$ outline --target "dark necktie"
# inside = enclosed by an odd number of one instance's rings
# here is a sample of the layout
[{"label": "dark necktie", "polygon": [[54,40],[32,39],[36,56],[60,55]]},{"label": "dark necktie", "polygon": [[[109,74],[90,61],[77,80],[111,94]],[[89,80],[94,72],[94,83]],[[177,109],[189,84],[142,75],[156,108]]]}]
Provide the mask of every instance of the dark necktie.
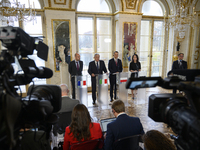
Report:
[{"label": "dark necktie", "polygon": [[115,62],[117,67],[117,60]]},{"label": "dark necktie", "polygon": [[182,61],[180,59],[179,64],[179,69],[182,69]]},{"label": "dark necktie", "polygon": [[77,64],[77,71],[79,71],[79,66],[78,62],[76,62]]},{"label": "dark necktie", "polygon": [[97,68],[99,74],[99,70],[98,61],[97,63]]}]

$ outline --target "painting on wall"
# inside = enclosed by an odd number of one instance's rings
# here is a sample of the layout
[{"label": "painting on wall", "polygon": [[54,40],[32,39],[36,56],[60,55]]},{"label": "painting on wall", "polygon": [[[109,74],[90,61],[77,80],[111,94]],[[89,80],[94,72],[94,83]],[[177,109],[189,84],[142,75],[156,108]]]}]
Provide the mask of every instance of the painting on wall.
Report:
[{"label": "painting on wall", "polygon": [[61,20],[55,19],[57,20],[52,20],[52,24],[53,38],[53,42],[54,56],[55,72],[60,71],[59,65],[62,61],[62,63],[67,63],[69,64],[71,57],[70,59],[71,47],[71,31],[70,20]]},{"label": "painting on wall", "polygon": [[66,5],[66,0],[54,0],[54,4],[59,4]]},{"label": "painting on wall", "polygon": [[123,68],[128,68],[129,64],[129,63],[131,60],[131,54],[133,54],[137,52],[137,23],[135,22],[124,22],[123,25],[123,58],[122,62],[123,64]]}]

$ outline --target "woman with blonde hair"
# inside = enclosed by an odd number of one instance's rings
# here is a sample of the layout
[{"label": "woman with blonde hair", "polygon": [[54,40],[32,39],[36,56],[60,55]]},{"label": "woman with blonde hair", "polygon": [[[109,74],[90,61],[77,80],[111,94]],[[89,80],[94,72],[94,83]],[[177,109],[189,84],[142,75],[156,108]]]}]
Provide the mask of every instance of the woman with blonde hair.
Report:
[{"label": "woman with blonde hair", "polygon": [[72,112],[72,117],[71,115],[72,121],[70,125],[71,126],[66,127],[65,133],[63,146],[63,150],[68,150],[70,146],[72,144],[84,141],[98,139],[102,139],[103,141],[103,136],[102,131],[100,127],[100,124],[98,123],[91,122],[91,117],[85,105],[81,104],[77,104],[74,108]]}]

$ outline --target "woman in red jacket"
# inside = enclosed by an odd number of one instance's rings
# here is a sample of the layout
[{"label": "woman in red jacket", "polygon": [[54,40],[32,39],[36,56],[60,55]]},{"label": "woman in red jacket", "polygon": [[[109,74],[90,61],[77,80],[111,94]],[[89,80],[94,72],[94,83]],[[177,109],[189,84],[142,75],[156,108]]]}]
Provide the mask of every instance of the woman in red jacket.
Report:
[{"label": "woman in red jacket", "polygon": [[90,140],[99,139],[101,138],[103,141],[103,136],[101,128],[99,123],[95,123],[91,122],[91,118],[89,113],[88,110],[85,105],[81,104],[77,104],[74,108],[72,112],[72,121],[70,125],[71,126],[66,127],[64,139],[63,150],[68,150],[71,144],[78,143],[78,142]]}]

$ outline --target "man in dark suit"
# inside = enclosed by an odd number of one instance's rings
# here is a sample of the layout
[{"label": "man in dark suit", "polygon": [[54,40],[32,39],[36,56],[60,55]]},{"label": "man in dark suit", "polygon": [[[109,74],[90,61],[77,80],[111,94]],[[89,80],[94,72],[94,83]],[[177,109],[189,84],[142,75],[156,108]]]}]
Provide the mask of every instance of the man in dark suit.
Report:
[{"label": "man in dark suit", "polygon": [[[187,62],[183,60],[184,56],[184,54],[183,53],[179,53],[178,56],[178,60],[174,61],[172,65],[172,74],[174,69],[175,70],[182,69],[180,70],[184,69],[187,69]],[[176,93],[177,89],[178,88],[174,88],[173,91],[173,93]]]},{"label": "man in dark suit", "polygon": [[75,53],[75,60],[74,60],[70,62],[68,70],[71,75],[72,90],[72,98],[75,99],[75,76],[78,75],[82,75],[83,65],[83,61],[80,61],[80,55],[77,53]]},{"label": "man in dark suit", "polygon": [[94,57],[95,60],[90,62],[89,65],[88,72],[91,76],[92,88],[92,93],[93,105],[95,105],[96,99],[96,76],[99,74],[103,74],[103,70],[105,74],[106,72],[107,74],[107,70],[105,64],[103,60],[99,60],[100,56],[99,54],[95,54]]},{"label": "man in dark suit", "polygon": [[116,91],[117,93],[116,84],[116,74],[114,73],[118,73],[122,72],[123,68],[122,67],[122,63],[120,59],[118,59],[118,51],[115,51],[113,56],[115,57],[111,59],[110,58],[108,65],[108,69],[110,72],[110,77],[109,75],[110,83],[110,102],[114,101],[113,100],[113,86],[114,88],[114,99],[118,98],[117,97]]},{"label": "man in dark suit", "polygon": [[71,99],[68,95],[69,91],[68,86],[65,84],[61,84],[60,86],[61,90],[62,94],[61,92],[62,98],[62,104],[61,108],[59,112],[65,112],[72,111],[75,105],[79,104],[80,102],[80,101],[75,99]]},{"label": "man in dark suit", "polygon": [[183,60],[184,54],[183,53],[179,53],[178,56],[178,60],[174,61],[172,66],[172,70],[179,69],[187,69],[187,62]]},{"label": "man in dark suit", "polygon": [[107,132],[104,136],[105,140],[105,150],[112,150],[112,148],[114,141],[115,141],[122,138],[135,135],[142,134],[143,136],[144,132],[143,127],[138,117],[132,117],[128,116],[125,112],[125,106],[123,102],[124,101],[118,100],[116,101],[114,101],[112,105],[112,111],[114,115],[116,118],[116,120],[112,122],[107,125]]}]

